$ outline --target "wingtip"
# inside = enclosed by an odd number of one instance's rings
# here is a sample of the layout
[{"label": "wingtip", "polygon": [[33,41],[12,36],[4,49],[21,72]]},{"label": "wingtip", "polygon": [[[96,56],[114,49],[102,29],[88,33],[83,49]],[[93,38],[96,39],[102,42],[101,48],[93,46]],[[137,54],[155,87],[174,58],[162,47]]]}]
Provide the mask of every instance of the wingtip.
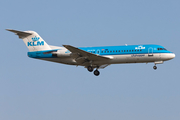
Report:
[{"label": "wingtip", "polygon": [[4,29],[8,31],[13,30],[11,29]]},{"label": "wingtip", "polygon": [[9,29],[4,29],[11,32],[15,31],[17,30]]},{"label": "wingtip", "polygon": [[64,47],[68,47],[70,45],[63,45]]}]

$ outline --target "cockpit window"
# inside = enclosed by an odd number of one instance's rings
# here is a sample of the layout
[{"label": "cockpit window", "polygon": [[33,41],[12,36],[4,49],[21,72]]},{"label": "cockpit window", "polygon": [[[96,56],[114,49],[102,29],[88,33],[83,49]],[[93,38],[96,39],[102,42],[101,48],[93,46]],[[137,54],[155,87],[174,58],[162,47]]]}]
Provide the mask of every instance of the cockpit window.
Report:
[{"label": "cockpit window", "polygon": [[157,50],[167,50],[164,48],[157,48]]}]

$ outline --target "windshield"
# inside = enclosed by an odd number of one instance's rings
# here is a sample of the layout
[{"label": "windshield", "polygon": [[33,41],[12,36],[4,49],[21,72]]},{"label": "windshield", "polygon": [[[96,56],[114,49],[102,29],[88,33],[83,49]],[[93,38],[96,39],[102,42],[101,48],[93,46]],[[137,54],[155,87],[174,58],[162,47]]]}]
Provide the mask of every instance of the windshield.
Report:
[{"label": "windshield", "polygon": [[164,48],[157,48],[157,50],[167,50]]}]

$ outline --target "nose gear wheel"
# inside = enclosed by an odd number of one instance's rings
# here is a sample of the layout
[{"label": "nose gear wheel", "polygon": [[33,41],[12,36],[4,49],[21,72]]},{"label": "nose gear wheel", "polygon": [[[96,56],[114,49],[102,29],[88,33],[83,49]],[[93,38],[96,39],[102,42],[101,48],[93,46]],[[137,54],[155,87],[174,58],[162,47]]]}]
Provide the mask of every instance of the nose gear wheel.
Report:
[{"label": "nose gear wheel", "polygon": [[156,70],[157,68],[157,66],[153,66],[153,69]]}]

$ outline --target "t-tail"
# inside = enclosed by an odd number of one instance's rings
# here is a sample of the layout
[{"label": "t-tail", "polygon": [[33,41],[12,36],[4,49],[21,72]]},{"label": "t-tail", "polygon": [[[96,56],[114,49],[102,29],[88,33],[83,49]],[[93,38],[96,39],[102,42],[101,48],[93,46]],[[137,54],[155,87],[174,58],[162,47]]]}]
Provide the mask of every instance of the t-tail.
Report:
[{"label": "t-tail", "polygon": [[19,36],[20,39],[24,39],[23,40],[30,52],[33,51],[41,51],[48,50],[52,50],[48,44],[34,31],[20,31],[9,29],[5,29],[7,30],[14,33]]}]

